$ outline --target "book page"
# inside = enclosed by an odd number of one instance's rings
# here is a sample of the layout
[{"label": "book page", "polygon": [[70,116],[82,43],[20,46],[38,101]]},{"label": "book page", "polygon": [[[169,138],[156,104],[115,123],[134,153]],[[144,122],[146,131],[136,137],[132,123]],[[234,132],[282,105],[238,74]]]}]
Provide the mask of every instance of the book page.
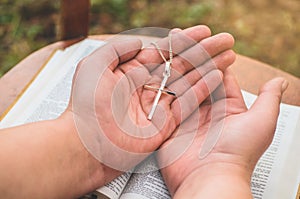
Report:
[{"label": "book page", "polygon": [[[271,176],[263,198],[292,198],[292,199],[296,198],[299,183],[300,165],[299,156],[300,158],[300,147],[299,143],[300,139],[300,114],[299,107],[295,107],[288,105],[282,104],[281,108],[280,121],[278,125],[278,132],[282,133],[283,139],[278,154],[278,158],[276,159],[274,167],[271,173]],[[288,133],[292,136],[287,136]]]},{"label": "book page", "polygon": [[57,51],[50,61],[48,62],[40,73],[13,107],[0,123],[0,128],[15,126],[31,122],[57,118],[66,108],[68,104],[70,96],[73,75],[79,61],[105,43],[105,42],[87,39],[70,47],[62,51]]},{"label": "book page", "polygon": [[167,188],[164,182],[160,172],[158,169],[157,163],[154,156],[151,156],[148,158],[136,167],[135,171],[132,175],[123,192],[120,198],[121,199],[148,199],[155,198],[166,199],[170,199],[171,197]]},{"label": "book page", "polygon": [[[299,123],[300,111],[300,107],[283,104],[281,104],[280,110],[280,114],[278,119],[277,126],[273,141],[272,143],[264,154],[260,159],[256,166],[253,174],[251,183],[252,187],[252,192],[255,199],[263,199],[286,198],[295,198],[299,182],[298,176],[300,169],[297,159],[299,156],[300,146],[297,142],[299,139],[299,127],[297,131],[297,123]],[[250,107],[256,97],[250,93],[244,92],[243,93],[247,106]],[[296,135],[298,138],[294,139]]]},{"label": "book page", "polygon": [[[87,39],[63,51],[57,51],[52,58],[32,83],[14,106],[0,123],[0,128],[4,128],[41,120],[53,119],[59,116],[66,108],[69,100],[73,75],[79,61],[105,43],[101,41],[91,40]],[[300,139],[299,128],[300,107],[292,106],[282,104],[281,111],[274,139],[271,145],[259,161],[252,176],[252,191],[255,199],[291,198],[295,198],[300,179],[299,171],[300,167],[298,159],[300,149],[297,143]],[[162,198],[169,199],[170,196],[160,173],[157,169],[156,163],[154,159],[147,159],[144,163],[139,165],[136,172],[130,178],[125,189],[120,184],[126,184],[128,176],[123,176],[116,181],[111,183],[106,186],[106,192],[116,193],[123,192],[120,198]],[[244,96],[249,107],[256,97],[248,93],[244,92]]]},{"label": "book page", "polygon": [[132,171],[128,171],[117,178],[113,180],[113,181],[98,189],[96,191],[110,198],[111,199],[116,199],[120,198],[121,195],[130,178],[132,174]]}]

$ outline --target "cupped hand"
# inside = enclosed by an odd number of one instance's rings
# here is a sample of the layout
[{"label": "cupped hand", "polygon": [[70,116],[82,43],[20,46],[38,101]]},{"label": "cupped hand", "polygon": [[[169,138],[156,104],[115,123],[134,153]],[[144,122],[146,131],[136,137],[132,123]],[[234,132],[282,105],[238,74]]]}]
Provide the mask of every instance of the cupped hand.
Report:
[{"label": "cupped hand", "polygon": [[[201,186],[206,188],[206,192],[213,191],[203,185],[209,180],[213,183],[212,187],[216,190],[220,184],[230,192],[234,187],[228,182],[236,177],[235,174],[242,178],[245,182],[250,183],[250,178],[254,168],[258,160],[271,142],[275,131],[276,125],[282,93],[287,88],[287,82],[281,78],[274,79],[264,85],[261,89],[258,98],[248,111],[246,107],[239,87],[230,69],[227,69],[224,73],[224,83],[217,88],[208,99],[201,104],[198,110],[183,123],[181,130],[174,134],[162,147],[167,149],[161,151],[157,156],[160,164],[165,164],[169,161],[169,165],[161,170],[169,189],[172,194],[180,198],[181,194],[195,191],[194,195],[201,190]],[[180,140],[184,141],[188,137],[192,137],[193,141],[187,150],[183,152],[181,156],[171,162],[170,158],[174,152],[175,148],[170,147],[166,147],[176,140],[177,148],[180,147]],[[197,129],[189,129],[194,122],[198,124]],[[198,181],[197,189],[191,185]],[[250,184],[246,190],[249,194]],[[238,190],[239,184],[234,190]],[[228,180],[227,185],[224,179]],[[214,193],[218,196],[218,191]],[[222,192],[220,188],[219,195]],[[245,193],[245,198],[248,198]]]},{"label": "cupped hand", "polygon": [[[167,84],[168,89],[176,92],[177,97],[164,95],[160,98],[158,106],[151,121],[147,118],[157,92],[143,88],[145,84],[159,87],[164,69],[164,63],[157,50],[152,45],[144,47],[139,39],[127,38],[122,36],[107,44],[79,63],[73,82],[71,103],[66,113],[72,113],[76,128],[81,140],[89,152],[98,160],[111,168],[124,171],[135,165],[149,154],[155,150],[168,138],[181,122],[185,120],[214,89],[219,85],[221,73],[217,68],[224,70],[234,61],[234,54],[230,49],[233,45],[233,38],[228,34],[220,34],[210,37],[210,30],[204,26],[197,26],[180,31],[175,29],[171,34],[174,55],[171,74]],[[164,55],[168,60],[169,38],[157,39],[157,44],[162,48]],[[196,98],[189,103],[181,103],[188,100],[192,97]],[[209,89],[205,86],[207,82],[211,82]]]}]

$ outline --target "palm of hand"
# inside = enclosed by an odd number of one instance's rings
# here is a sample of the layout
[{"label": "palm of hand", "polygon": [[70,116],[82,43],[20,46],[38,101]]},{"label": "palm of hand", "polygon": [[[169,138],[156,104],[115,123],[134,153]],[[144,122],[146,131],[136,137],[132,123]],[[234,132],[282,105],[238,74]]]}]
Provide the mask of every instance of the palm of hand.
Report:
[{"label": "palm of hand", "polygon": [[[146,66],[139,61],[136,57],[146,51],[140,51],[140,40],[128,41],[133,47],[126,49],[126,42],[120,44],[118,48],[112,45],[108,45],[96,52],[80,63],[74,78],[71,103],[72,107],[69,107],[74,114],[75,121],[78,133],[83,143],[95,158],[113,168],[120,170],[126,170],[136,164],[152,152],[173,132],[176,127],[174,118],[170,106],[170,98],[166,97],[162,97],[156,112],[161,117],[155,117],[151,122],[146,118],[152,105],[156,93],[150,90],[144,91],[142,87],[145,83],[159,84],[160,78],[153,78]],[[123,158],[115,163],[115,156]],[[160,55],[152,53],[154,58],[158,59]],[[103,58],[99,67],[99,56]],[[112,153],[102,154],[102,151],[109,151]],[[119,166],[123,162],[129,162],[131,163]]]},{"label": "palm of hand", "polygon": [[[157,113],[161,115],[158,121],[154,118],[151,122],[147,118],[147,114],[151,108],[156,92],[143,89],[143,85],[152,80],[153,79],[147,68],[136,59],[133,59],[123,64],[122,64],[114,71],[107,69],[98,85],[95,98],[97,99],[96,108],[97,118],[101,127],[111,142],[129,152],[144,153],[153,151],[175,130],[176,126],[173,114],[169,104],[164,103],[160,103],[160,107],[157,108]],[[126,72],[124,72],[123,68],[127,68]],[[107,91],[104,96],[103,91]],[[162,100],[165,98],[162,95]]]},{"label": "palm of hand", "polygon": [[[214,102],[203,103],[199,108],[198,112],[201,117],[192,117],[188,118],[183,125],[189,126],[193,123],[198,122],[199,124],[198,128],[191,132],[195,133],[194,139],[190,147],[185,151],[183,155],[170,165],[162,169],[163,176],[167,176],[165,181],[173,193],[184,180],[195,171],[201,169],[206,170],[212,168],[213,165],[222,165],[229,164],[248,169],[247,170],[250,176],[253,169],[260,156],[261,156],[271,142],[273,133],[268,133],[274,131],[276,125],[272,122],[269,124],[258,120],[256,114],[251,114],[251,110],[247,111],[239,88],[229,70],[224,73],[224,88],[226,95],[218,93],[218,89],[215,93],[216,97]],[[158,155],[159,162],[164,162],[172,152],[168,151]],[[172,143],[172,138],[167,141]],[[174,139],[180,139],[175,136]],[[184,133],[182,136],[187,136]],[[170,144],[165,142],[165,145]],[[264,133],[261,129],[264,129]]]},{"label": "palm of hand", "polygon": [[[234,59],[234,53],[228,49],[233,46],[233,38],[227,34],[221,34],[205,40],[210,34],[206,27],[200,26],[182,31],[185,38],[178,37],[176,43],[179,47],[174,52],[183,52],[185,56],[194,59],[191,64],[179,57],[174,59],[173,69],[180,74],[172,78],[172,86],[178,90],[181,96],[177,99],[167,96],[162,96],[159,102],[160,107],[156,109],[155,114],[151,122],[146,119],[152,105],[156,92],[143,89],[142,86],[147,83],[159,86],[162,74],[160,65],[163,61],[155,49],[145,50],[140,50],[141,44],[139,40],[124,41],[108,45],[99,50],[79,64],[79,68],[73,84],[71,110],[74,114],[77,130],[84,145],[96,158],[102,162],[109,158],[107,165],[113,168],[118,164],[132,161],[132,166],[160,146],[183,120],[188,117],[208,94],[209,90],[206,85],[207,81],[213,81],[211,89],[215,89],[220,81],[220,72],[216,71],[209,73],[212,63],[204,64],[204,72],[194,71],[193,67],[205,63],[207,58],[199,59],[199,54],[204,54],[208,51],[209,56],[214,58],[214,62],[217,68],[226,68]],[[197,96],[194,102],[181,107],[179,101],[190,99],[192,93]],[[185,87],[179,75],[187,75],[190,87]],[[122,157],[122,160],[115,162],[115,156]],[[202,80],[206,73],[210,74],[207,79]],[[162,39],[161,46],[167,41]],[[118,170],[129,168],[125,166]],[[191,38],[186,42],[185,37]],[[196,43],[203,40],[202,44]]]}]

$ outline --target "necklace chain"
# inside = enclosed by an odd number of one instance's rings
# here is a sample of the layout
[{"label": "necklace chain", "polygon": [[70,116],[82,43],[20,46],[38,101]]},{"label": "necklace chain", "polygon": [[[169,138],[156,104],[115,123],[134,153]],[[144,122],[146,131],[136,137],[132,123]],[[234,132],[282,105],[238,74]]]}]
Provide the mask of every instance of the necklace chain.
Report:
[{"label": "necklace chain", "polygon": [[165,64],[166,62],[170,62],[171,65],[172,63],[173,56],[172,47],[172,40],[171,35],[173,34],[169,33],[168,37],[169,41],[169,61],[167,61],[167,60],[163,54],[161,49],[157,43],[156,42],[152,42],[153,45],[155,46],[163,60],[164,60]]}]

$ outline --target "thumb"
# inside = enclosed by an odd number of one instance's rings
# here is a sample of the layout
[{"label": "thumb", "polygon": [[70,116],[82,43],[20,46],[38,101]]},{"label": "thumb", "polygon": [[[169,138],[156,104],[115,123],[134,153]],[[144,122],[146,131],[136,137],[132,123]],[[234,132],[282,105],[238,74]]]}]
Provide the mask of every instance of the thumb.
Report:
[{"label": "thumb", "polygon": [[283,92],[287,89],[288,85],[288,82],[283,78],[279,77],[271,80],[261,87],[258,97],[252,106],[249,111],[253,117],[256,117],[255,121],[259,121],[258,122],[257,124],[256,122],[257,128],[261,128],[266,130],[266,131],[274,133],[276,127],[277,119],[279,114],[280,104]]}]

